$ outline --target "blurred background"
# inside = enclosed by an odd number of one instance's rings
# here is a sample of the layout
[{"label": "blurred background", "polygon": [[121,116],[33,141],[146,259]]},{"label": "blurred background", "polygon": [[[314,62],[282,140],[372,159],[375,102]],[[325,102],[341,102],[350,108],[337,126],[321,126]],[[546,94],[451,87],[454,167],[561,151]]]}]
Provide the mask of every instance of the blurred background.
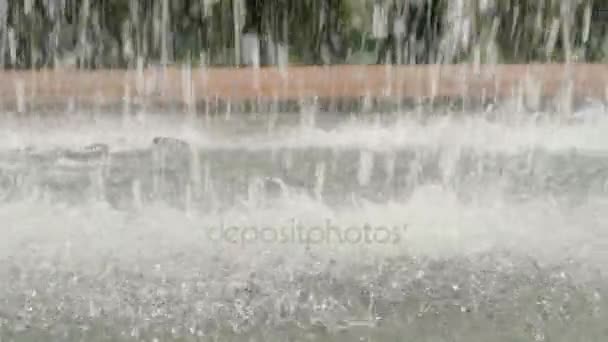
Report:
[{"label": "blurred background", "polygon": [[272,0],[0,0],[0,64],[5,68],[18,68],[76,66],[82,68],[128,68],[136,65],[186,63],[197,65],[355,64],[393,63],[400,64],[476,62],[483,63],[511,63],[579,61],[608,62],[608,0]]}]

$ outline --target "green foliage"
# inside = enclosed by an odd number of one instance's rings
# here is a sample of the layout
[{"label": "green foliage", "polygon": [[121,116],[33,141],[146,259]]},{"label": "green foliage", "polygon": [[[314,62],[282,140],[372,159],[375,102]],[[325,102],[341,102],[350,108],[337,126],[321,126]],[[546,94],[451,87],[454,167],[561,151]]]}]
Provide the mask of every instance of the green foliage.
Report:
[{"label": "green foliage", "polygon": [[[184,62],[232,65],[236,63],[235,43],[240,31],[254,30],[258,32],[265,55],[272,54],[270,41],[288,43],[291,63],[369,63],[375,61],[380,50],[395,49],[401,46],[423,50],[421,61],[439,60],[446,62],[471,61],[477,50],[480,62],[513,62],[581,60],[605,62],[608,58],[608,0],[489,0],[490,10],[480,8],[481,0],[464,0],[465,9],[460,20],[469,20],[472,28],[468,38],[469,44],[461,44],[449,15],[455,3],[448,0],[420,0],[434,7],[433,19],[406,6],[407,0],[101,0],[9,0],[5,18],[0,17],[0,64],[11,69],[75,64],[86,68],[109,67],[134,67],[140,59],[147,63]],[[414,41],[405,39],[401,45],[371,38],[374,4],[383,4],[394,19],[404,7],[408,27],[416,32]],[[235,32],[235,1],[246,1],[242,9],[250,8],[240,20],[239,32]],[[602,9],[606,15],[596,15]]]}]

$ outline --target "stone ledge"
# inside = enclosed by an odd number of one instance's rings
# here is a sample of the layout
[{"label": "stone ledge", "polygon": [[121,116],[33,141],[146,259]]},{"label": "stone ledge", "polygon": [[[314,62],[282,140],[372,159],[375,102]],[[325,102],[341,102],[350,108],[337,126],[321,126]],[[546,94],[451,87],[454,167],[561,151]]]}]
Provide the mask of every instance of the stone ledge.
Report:
[{"label": "stone ledge", "polygon": [[226,110],[229,104],[232,111],[268,110],[288,111],[312,104],[320,106],[322,110],[363,111],[380,107],[393,108],[403,105],[423,103],[430,104],[457,102],[484,104],[519,97],[529,107],[538,107],[549,102],[573,102],[589,99],[605,101],[608,95],[608,64],[531,64],[527,65],[482,65],[477,68],[471,65],[366,66],[361,65],[329,66],[292,66],[283,70],[276,68],[236,68],[190,69],[175,67],[139,70],[72,70],[0,71],[0,111],[27,112],[44,110],[65,112],[68,108],[85,109],[110,109],[121,111],[144,107],[149,108],[194,111],[200,113]]}]

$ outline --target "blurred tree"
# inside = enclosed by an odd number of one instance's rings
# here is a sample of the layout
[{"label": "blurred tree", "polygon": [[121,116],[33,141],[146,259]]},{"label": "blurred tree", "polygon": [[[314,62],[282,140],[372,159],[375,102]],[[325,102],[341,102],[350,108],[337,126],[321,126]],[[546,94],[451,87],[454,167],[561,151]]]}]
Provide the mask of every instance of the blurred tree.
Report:
[{"label": "blurred tree", "polygon": [[431,63],[436,61],[444,18],[445,4],[444,0],[424,0],[418,1],[394,0],[388,2],[388,11],[387,24],[388,28],[387,37],[382,41],[378,52],[377,63],[393,63],[402,64]]},{"label": "blurred tree", "polygon": [[[239,38],[246,33],[254,33],[257,37],[261,64],[276,64],[288,54],[291,63],[328,64],[362,61],[382,63],[449,63],[462,61],[497,62],[562,61],[568,60],[605,61],[608,57],[608,13],[608,0],[282,0],[0,0],[0,62],[4,67],[15,68],[74,65],[86,68],[111,67],[133,67],[140,63],[182,62],[233,65],[238,63]],[[378,37],[378,29],[385,29],[385,34]],[[382,6],[383,13],[373,10]]]}]

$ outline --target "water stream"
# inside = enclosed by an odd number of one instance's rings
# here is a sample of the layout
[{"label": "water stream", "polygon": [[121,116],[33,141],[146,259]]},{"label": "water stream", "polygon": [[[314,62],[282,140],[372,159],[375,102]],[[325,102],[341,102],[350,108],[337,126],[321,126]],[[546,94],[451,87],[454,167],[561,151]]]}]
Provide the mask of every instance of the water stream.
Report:
[{"label": "water stream", "polygon": [[402,339],[445,341],[457,340],[598,341],[605,335],[606,285],[603,275],[608,261],[608,141],[604,135],[608,124],[603,107],[590,107],[577,112],[578,120],[567,122],[552,114],[502,116],[502,120],[479,113],[421,120],[405,111],[377,119],[317,114],[314,122],[302,126],[300,115],[284,115],[269,129],[268,116],[216,117],[207,126],[175,121],[168,113],[149,114],[128,123],[111,115],[62,121],[56,117],[9,121],[3,126],[0,157],[0,234],[0,338],[4,340],[217,340],[260,341],[264,340],[383,341]]},{"label": "water stream", "polygon": [[[360,113],[320,112],[315,100],[296,113],[278,113],[278,101],[269,112],[241,114],[228,103],[221,113],[198,113],[191,66],[277,65],[286,80],[290,64],[385,63],[387,79],[392,80],[393,64],[468,62],[478,68],[484,63],[606,61],[606,12],[601,1],[518,0],[508,1],[216,1],[165,0],[161,1],[10,1],[0,0],[0,65],[4,68],[126,68],[139,71],[135,89],[125,87],[123,112],[96,108],[93,113],[76,107],[68,94],[57,103],[70,104],[66,112],[46,110],[21,79],[0,108],[0,341],[464,341],[605,341],[608,334],[608,282],[608,118],[603,104],[579,106],[572,87],[564,89],[556,110],[542,112],[540,84],[523,86],[514,105],[496,103],[485,110],[452,113],[402,109],[388,113],[374,113],[372,97],[365,99]],[[181,63],[184,113],[136,106],[136,94],[160,94],[164,79],[145,80],[142,70]],[[468,89],[468,74],[462,74],[462,87]],[[435,96],[440,75],[431,85]],[[260,72],[251,81],[260,87]],[[386,95],[397,96],[387,84]]]}]

